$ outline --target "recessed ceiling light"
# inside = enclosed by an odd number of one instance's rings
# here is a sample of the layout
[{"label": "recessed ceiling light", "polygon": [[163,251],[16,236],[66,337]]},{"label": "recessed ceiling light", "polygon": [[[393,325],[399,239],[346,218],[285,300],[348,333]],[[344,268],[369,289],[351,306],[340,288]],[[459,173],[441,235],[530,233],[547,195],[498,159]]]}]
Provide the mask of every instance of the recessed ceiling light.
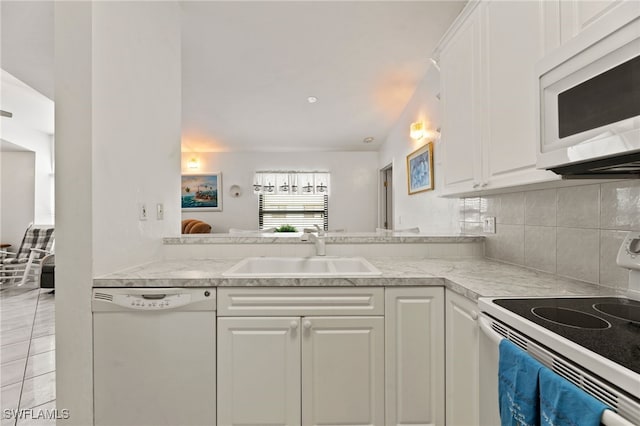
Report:
[{"label": "recessed ceiling light", "polygon": [[309,96],[307,99],[309,103],[316,103],[318,100],[318,98],[314,96]]},{"label": "recessed ceiling light", "polygon": [[374,141],[374,137],[367,137],[363,139],[363,142],[366,143],[370,143]]}]

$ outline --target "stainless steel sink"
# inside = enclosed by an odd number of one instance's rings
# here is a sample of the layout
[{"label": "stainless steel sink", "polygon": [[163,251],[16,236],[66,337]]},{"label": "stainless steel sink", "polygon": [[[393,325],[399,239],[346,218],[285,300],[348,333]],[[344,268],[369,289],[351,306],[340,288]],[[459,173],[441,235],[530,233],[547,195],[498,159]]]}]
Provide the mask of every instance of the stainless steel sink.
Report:
[{"label": "stainless steel sink", "polygon": [[360,257],[349,258],[345,257],[252,257],[244,259],[222,274],[226,277],[250,278],[265,277],[363,277],[381,275],[381,272],[365,259]]}]

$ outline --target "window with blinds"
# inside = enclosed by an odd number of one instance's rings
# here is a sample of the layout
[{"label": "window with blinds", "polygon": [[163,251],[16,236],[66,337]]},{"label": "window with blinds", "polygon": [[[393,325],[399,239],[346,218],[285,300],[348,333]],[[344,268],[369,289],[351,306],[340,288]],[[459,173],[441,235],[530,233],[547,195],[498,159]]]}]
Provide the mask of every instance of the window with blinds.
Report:
[{"label": "window with blinds", "polygon": [[328,227],[328,196],[315,194],[309,195],[277,195],[265,194],[260,196],[259,203],[259,225],[260,229],[276,227],[287,224],[296,227],[301,233],[304,228],[312,228],[316,225],[327,231]]}]

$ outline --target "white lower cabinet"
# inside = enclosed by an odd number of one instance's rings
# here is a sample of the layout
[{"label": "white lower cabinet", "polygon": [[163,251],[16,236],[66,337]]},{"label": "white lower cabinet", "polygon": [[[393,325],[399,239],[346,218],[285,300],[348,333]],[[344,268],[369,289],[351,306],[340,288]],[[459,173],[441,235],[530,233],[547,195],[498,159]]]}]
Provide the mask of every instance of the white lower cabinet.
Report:
[{"label": "white lower cabinet", "polygon": [[444,335],[444,287],[412,287],[410,288],[387,288],[385,292],[385,324],[386,346],[385,356],[386,370],[386,425],[445,425],[445,408],[444,387],[445,383],[444,358],[445,354]]},{"label": "white lower cabinet", "polygon": [[384,317],[314,317],[302,319],[303,327],[302,350],[302,425],[384,425]]},{"label": "white lower cabinet", "polygon": [[[244,425],[384,425],[384,289],[220,289],[222,313],[239,316],[218,317],[218,333],[217,424],[221,426]],[[320,316],[318,312],[340,314]],[[264,315],[272,312],[273,316]]]},{"label": "white lower cabinet", "polygon": [[445,338],[444,287],[369,288],[361,287],[333,289],[289,288],[253,289],[245,288],[219,289],[217,329],[217,422],[219,426],[245,425],[445,425]]},{"label": "white lower cabinet", "polygon": [[446,424],[452,426],[471,426],[479,424],[479,331],[477,322],[478,316],[477,304],[462,296],[448,290],[445,297],[446,325]]},{"label": "white lower cabinet", "polygon": [[217,425],[295,425],[300,424],[301,413],[300,392],[300,336],[299,329],[300,317],[281,318],[251,317],[218,318],[218,375],[217,379],[218,399]]}]

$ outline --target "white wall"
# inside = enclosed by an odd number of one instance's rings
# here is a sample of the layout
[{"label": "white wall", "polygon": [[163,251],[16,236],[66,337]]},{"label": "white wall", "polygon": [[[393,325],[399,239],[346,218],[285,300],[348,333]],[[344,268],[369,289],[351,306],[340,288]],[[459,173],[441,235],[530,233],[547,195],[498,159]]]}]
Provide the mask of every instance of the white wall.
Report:
[{"label": "white wall", "polygon": [[0,138],[31,151],[35,152],[35,170],[34,193],[35,200],[33,222],[40,224],[54,224],[54,187],[53,183],[54,161],[53,136],[54,106],[52,101],[23,83],[4,71],[2,71],[1,77],[2,95],[0,99],[0,108],[14,113],[12,118],[2,118],[2,125],[0,129]]},{"label": "white wall", "polygon": [[406,156],[429,141],[423,140],[416,142],[409,138],[409,130],[411,123],[418,121],[424,121],[427,128],[434,130],[440,126],[441,118],[441,107],[436,97],[440,90],[440,84],[439,73],[434,67],[430,67],[426,75],[389,134],[387,139],[379,151],[379,169],[391,163],[393,167],[393,205],[394,229],[409,228],[419,226],[421,231],[434,234],[443,233],[459,233],[459,214],[458,201],[454,199],[447,199],[439,197],[443,183],[443,176],[441,172],[440,147],[441,142],[437,139],[434,143],[434,190],[411,195],[408,195],[407,182]]},{"label": "white wall", "polygon": [[[195,173],[222,172],[223,194],[223,212],[183,212],[183,218],[195,218],[205,221],[213,226],[212,232],[227,232],[229,228],[258,229],[258,196],[253,194],[252,185],[255,170],[326,170],[331,172],[331,192],[329,200],[329,229],[343,228],[350,232],[374,231],[377,223],[378,159],[378,152],[228,152],[210,153],[182,153],[182,173],[194,173],[187,168],[187,161],[193,157],[200,159],[200,169]],[[228,194],[231,185],[240,185],[243,194],[237,198],[233,198]]]},{"label": "white wall", "polygon": [[[93,31],[93,126],[94,274],[98,275],[157,258],[162,246],[162,237],[179,234],[180,210],[181,55],[180,28],[180,10],[176,3],[168,2],[97,2],[94,6]],[[150,215],[147,221],[138,221],[139,203],[146,203]],[[155,207],[157,203],[164,203],[164,221],[156,220]]]},{"label": "white wall", "polygon": [[[141,263],[159,259],[163,236],[179,234],[181,79],[180,35],[180,8],[176,2],[55,2],[56,107],[57,218],[56,358],[57,405],[70,410],[71,416],[58,424],[88,425],[93,423],[91,297],[92,280],[94,276]],[[159,201],[165,205],[165,220],[160,222],[151,216],[145,223],[138,220],[138,202],[146,202],[150,207]]]},{"label": "white wall", "polygon": [[27,226],[34,220],[35,159],[35,152],[1,152],[0,157],[0,205],[2,209],[0,228],[0,242],[12,244],[11,251],[17,251]]}]

